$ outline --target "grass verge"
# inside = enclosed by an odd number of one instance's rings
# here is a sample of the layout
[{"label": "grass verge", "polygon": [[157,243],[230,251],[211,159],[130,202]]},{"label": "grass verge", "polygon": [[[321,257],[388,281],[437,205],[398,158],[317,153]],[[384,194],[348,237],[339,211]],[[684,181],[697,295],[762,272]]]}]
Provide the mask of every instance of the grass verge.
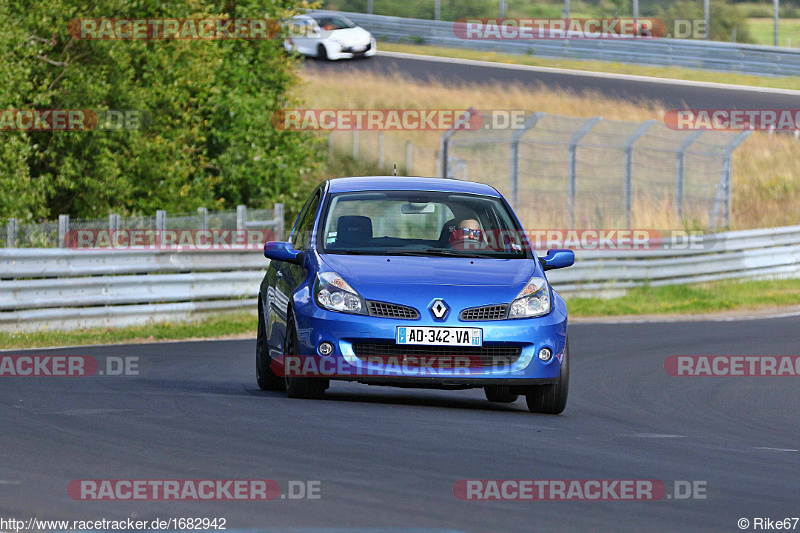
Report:
[{"label": "grass verge", "polygon": [[[600,317],[630,315],[655,315],[698,314],[778,308],[783,306],[800,305],[800,279],[765,281],[725,281],[701,284],[634,288],[622,297],[611,299],[587,298],[567,298],[570,317]],[[247,313],[229,313],[190,322],[169,322],[122,328],[95,328],[71,331],[57,331],[53,330],[24,333],[0,332],[0,349],[14,349],[80,345],[152,342],[169,340],[208,339],[236,336],[255,336],[257,316]]]},{"label": "grass verge", "polygon": [[194,339],[208,339],[239,335],[255,336],[257,327],[257,317],[254,313],[236,312],[216,315],[192,321],[151,323],[147,325],[115,328],[90,328],[70,331],[44,330],[32,332],[0,332],[0,349],[38,348],[59,346],[154,342],[169,340]]},{"label": "grass verge", "polygon": [[594,60],[586,61],[542,58],[531,55],[520,55],[442,47],[438,46],[394,43],[380,43],[378,50],[454,58],[497,62],[502,63],[609,73],[634,75],[692,81],[710,82],[750,86],[800,90],[800,77],[764,77],[732,73],[718,72],[680,67],[667,67],[627,64]]},{"label": "grass verge", "polygon": [[657,287],[645,286],[629,290],[625,296],[605,300],[597,298],[567,298],[570,317],[589,317],[635,315],[658,315],[699,314],[735,311],[747,311],[794,305],[800,305],[800,279],[780,280],[741,281],[733,280],[695,284],[661,286]]}]

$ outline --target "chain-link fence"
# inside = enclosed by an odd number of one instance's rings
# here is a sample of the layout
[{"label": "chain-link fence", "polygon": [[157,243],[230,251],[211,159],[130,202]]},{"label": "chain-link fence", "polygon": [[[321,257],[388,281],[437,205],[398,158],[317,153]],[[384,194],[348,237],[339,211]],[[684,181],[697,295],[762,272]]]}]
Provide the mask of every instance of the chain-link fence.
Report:
[{"label": "chain-link fence", "polygon": [[441,176],[490,184],[506,196],[527,227],[556,228],[694,227],[712,230],[730,226],[732,154],[751,132],[693,131],[674,130],[657,121],[629,122],[594,117],[589,119],[534,113],[526,116],[523,127],[498,130],[483,129],[450,131],[441,135],[438,150],[417,146],[406,141],[403,145],[386,132],[342,131],[330,135],[330,149],[352,153],[354,157],[382,162],[384,168],[391,169],[390,161],[403,161],[401,153],[420,154],[424,158],[408,157],[404,170],[407,175]]},{"label": "chain-link fence", "polygon": [[46,248],[65,247],[67,243],[67,236],[70,232],[83,231],[108,231],[133,230],[156,231],[179,230],[244,230],[260,228],[271,228],[279,240],[285,236],[284,205],[277,202],[272,209],[251,209],[242,205],[233,210],[210,211],[201,207],[196,212],[186,213],[168,213],[163,210],[158,210],[155,215],[124,217],[112,213],[106,218],[90,219],[72,218],[67,215],[60,215],[58,221],[41,221],[37,223],[21,224],[15,219],[9,219],[4,231],[0,231],[0,248]]}]

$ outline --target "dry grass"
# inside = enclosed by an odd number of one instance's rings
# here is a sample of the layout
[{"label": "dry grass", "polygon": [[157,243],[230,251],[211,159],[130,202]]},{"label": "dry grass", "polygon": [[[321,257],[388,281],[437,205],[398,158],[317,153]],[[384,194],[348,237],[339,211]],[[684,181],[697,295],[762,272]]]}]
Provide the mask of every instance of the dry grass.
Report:
[{"label": "dry grass", "polygon": [[[641,121],[652,119],[662,121],[666,109],[656,101],[629,102],[611,99],[593,91],[577,93],[538,86],[506,85],[457,86],[426,84],[401,78],[362,74],[357,77],[349,73],[338,74],[328,71],[324,75],[305,71],[305,82],[301,87],[301,97],[309,108],[364,109],[465,109],[471,106],[481,109],[543,111],[552,114],[586,118],[599,115],[608,120]],[[763,133],[754,133],[734,154],[733,200],[731,228],[738,229],[800,224],[800,141],[785,135],[770,136]],[[395,162],[404,168],[406,140],[417,146],[411,172],[420,175],[434,175],[433,154],[438,149],[440,131],[423,132],[391,132],[386,134],[385,161],[388,168]],[[655,198],[634,198],[634,222],[635,226],[665,229],[679,227],[699,228],[708,225],[707,215],[690,210],[682,222],[674,213],[671,197],[666,193]],[[523,208],[519,209],[526,224],[538,227],[551,227],[563,224],[567,221],[536,221],[532,210]],[[372,153],[377,160],[377,142],[374,135],[362,133],[360,154]],[[350,132],[335,135],[336,147],[341,150],[351,149]],[[507,163],[503,162],[496,171],[505,184],[507,180]],[[578,226],[598,225],[597,220],[579,216]],[[604,226],[615,225],[620,221],[603,220]],[[521,195],[520,204],[524,206],[529,200]],[[481,175],[492,175],[487,166]]]}]

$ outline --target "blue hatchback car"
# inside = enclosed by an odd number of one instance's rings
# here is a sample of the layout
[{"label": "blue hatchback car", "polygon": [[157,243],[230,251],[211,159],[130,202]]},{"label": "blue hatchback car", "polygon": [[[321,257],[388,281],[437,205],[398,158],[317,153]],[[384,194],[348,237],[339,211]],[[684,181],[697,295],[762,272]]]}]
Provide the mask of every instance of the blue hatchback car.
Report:
[{"label": "blue hatchback car", "polygon": [[259,291],[256,373],[259,386],[266,390],[285,390],[291,398],[321,398],[333,379],[369,384],[448,389],[484,388],[488,401],[513,402],[523,394],[531,412],[557,414],[564,410],[568,397],[569,365],[566,303],[548,284],[544,271],[573,265],[574,255],[570,250],[551,250],[541,259],[533,252],[516,215],[501,194],[489,185],[446,179],[387,176],[331,179],[319,185],[308,198],[295,224],[289,242],[266,242],[264,254],[271,261]]}]

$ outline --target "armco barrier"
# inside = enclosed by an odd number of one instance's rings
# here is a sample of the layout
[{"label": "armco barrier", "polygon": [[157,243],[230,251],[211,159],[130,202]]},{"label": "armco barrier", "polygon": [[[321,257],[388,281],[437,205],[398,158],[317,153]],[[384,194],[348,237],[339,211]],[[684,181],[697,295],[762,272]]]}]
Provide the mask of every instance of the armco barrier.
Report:
[{"label": "armco barrier", "polygon": [[135,325],[169,319],[186,319],[196,315],[231,310],[246,310],[255,312],[258,287],[269,262],[259,251],[247,250],[228,251],[146,250],[86,250],[13,248],[0,250],[0,330],[33,330],[45,327],[56,329],[72,329],[82,327]]},{"label": "armco barrier", "polygon": [[[269,263],[258,251],[188,251],[184,250],[132,251],[89,251],[54,249],[0,249],[0,330],[66,329],[94,326],[124,326],[156,320],[189,318],[198,314],[235,310],[255,311],[259,284]],[[578,251],[575,265],[571,268],[549,272],[548,277],[559,293],[595,295],[618,294],[628,288],[644,284],[659,285],[710,281],[733,278],[800,277],[800,225],[707,235],[694,238],[691,249]]]},{"label": "armco barrier", "polygon": [[685,39],[605,39],[476,40],[459,38],[454,30],[454,22],[414,19],[346,12],[346,16],[375,35],[379,39],[390,41],[419,42],[450,47],[579,60],[597,60],[650,65],[675,66],[762,75],[785,76],[800,75],[800,49]]}]

